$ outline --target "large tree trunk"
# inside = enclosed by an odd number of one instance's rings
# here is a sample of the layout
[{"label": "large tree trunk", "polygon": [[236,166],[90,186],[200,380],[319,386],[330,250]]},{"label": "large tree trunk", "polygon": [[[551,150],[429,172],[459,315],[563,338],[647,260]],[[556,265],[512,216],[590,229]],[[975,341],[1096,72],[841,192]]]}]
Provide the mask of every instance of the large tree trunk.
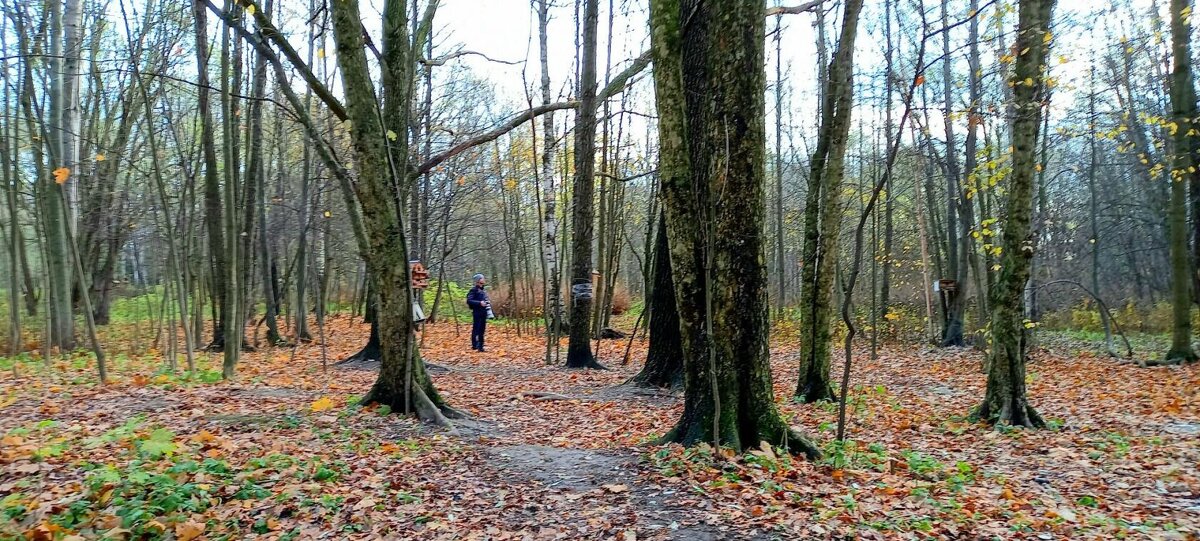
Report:
[{"label": "large tree trunk", "polygon": [[[357,0],[343,0],[330,5],[340,68],[358,174],[354,188],[362,208],[363,224],[368,244],[364,257],[377,292],[378,303],[377,322],[381,353],[380,374],[363,401],[389,405],[393,411],[414,412],[422,419],[441,424],[448,424],[446,416],[456,414],[439,396],[425,369],[415,342],[407,246],[399,201],[401,185],[412,178],[390,161],[387,148],[389,138],[379,120],[379,106],[366,57]],[[384,9],[385,55],[391,63],[386,81],[399,87],[385,88],[385,94],[401,112],[393,118],[404,118],[411,87],[413,60],[407,34],[406,7],[402,0],[388,0]],[[396,129],[393,145],[407,151],[408,129]],[[400,183],[395,177],[404,173]]]},{"label": "large tree trunk", "polygon": [[1169,181],[1171,185],[1168,211],[1173,317],[1171,346],[1166,357],[1167,361],[1195,362],[1198,358],[1191,344],[1193,338],[1190,319],[1192,301],[1191,290],[1193,279],[1188,250],[1187,213],[1187,180],[1200,177],[1200,170],[1195,169],[1200,162],[1191,133],[1196,125],[1197,105],[1191,62],[1190,44],[1191,38],[1190,12],[1192,8],[1191,0],[1171,0],[1171,24],[1173,67],[1170,83],[1170,93],[1173,122],[1178,126],[1173,131],[1174,146]]},{"label": "large tree trunk", "polygon": [[768,284],[764,260],[765,120],[764,20],[762,2],[703,3],[696,1],[653,0],[651,4],[652,37],[655,62],[656,104],[660,120],[660,175],[685,363],[685,405],[680,421],[663,439],[690,445],[710,441],[742,450],[764,441],[814,458],[820,454],[814,444],[790,429],[776,410],[768,356]]},{"label": "large tree trunk", "polygon": [[1017,55],[1012,81],[1014,85],[1013,169],[1008,188],[1006,215],[1003,220],[1001,268],[990,299],[992,347],[989,353],[989,367],[984,402],[972,412],[974,417],[986,422],[1041,428],[1045,423],[1026,398],[1025,368],[1026,363],[1024,313],[1024,288],[1029,276],[1033,250],[1031,221],[1037,144],[1041,122],[1045,61],[1050,40],[1049,27],[1054,0],[1020,0],[1016,49],[1025,53]]},{"label": "large tree trunk", "polygon": [[830,77],[824,100],[819,137],[811,162],[808,200],[805,212],[805,231],[803,279],[800,312],[801,349],[800,358],[800,375],[795,394],[808,403],[834,398],[830,377],[830,348],[835,270],[839,249],[839,240],[845,203],[841,193],[844,174],[844,158],[851,120],[853,53],[859,13],[859,9],[848,9],[844,14],[841,35],[828,71]]},{"label": "large tree trunk", "polygon": [[571,294],[570,331],[566,367],[571,368],[603,368],[592,355],[590,328],[591,307],[595,293],[592,288],[592,270],[594,226],[594,156],[595,152],[597,71],[596,64],[598,13],[598,0],[585,0],[583,23],[583,46],[580,77],[580,103],[576,111],[574,156],[575,168],[573,180]]},{"label": "large tree trunk", "polygon": [[660,213],[653,251],[653,284],[650,291],[649,312],[649,330],[650,344],[644,368],[632,380],[638,384],[668,388],[679,387],[683,382],[683,354],[680,333],[680,321],[677,309],[674,286],[671,273],[670,250],[666,231],[667,227],[665,215]]}]

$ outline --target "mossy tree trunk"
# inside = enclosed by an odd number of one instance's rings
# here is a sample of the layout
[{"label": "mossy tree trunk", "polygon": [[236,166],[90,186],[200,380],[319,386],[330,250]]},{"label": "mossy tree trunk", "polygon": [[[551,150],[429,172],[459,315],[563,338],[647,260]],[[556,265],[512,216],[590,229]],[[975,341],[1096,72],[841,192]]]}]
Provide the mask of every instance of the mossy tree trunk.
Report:
[{"label": "mossy tree trunk", "polygon": [[1018,30],[1015,50],[1022,52],[1016,58],[1011,83],[1014,89],[1013,152],[1013,169],[1008,188],[1006,214],[1003,219],[1001,267],[995,284],[990,293],[992,347],[989,353],[989,367],[984,402],[973,411],[973,417],[989,423],[1042,428],[1046,424],[1027,399],[1024,309],[1024,288],[1029,277],[1034,248],[1031,225],[1036,153],[1045,89],[1045,61],[1051,38],[1048,28],[1054,4],[1054,0],[1020,0]]},{"label": "mossy tree trunk", "polygon": [[839,251],[839,240],[845,203],[841,193],[844,174],[844,158],[851,120],[853,53],[859,10],[848,10],[844,13],[842,30],[837,48],[829,66],[817,144],[810,163],[809,187],[805,213],[805,237],[802,255],[803,262],[800,311],[800,374],[795,394],[807,403],[834,398],[830,377],[831,333],[835,268]]},{"label": "mossy tree trunk", "polygon": [[728,2],[712,4],[693,0],[652,0],[651,25],[655,70],[656,104],[660,121],[660,177],[684,362],[685,404],[681,419],[663,439],[689,445],[715,441],[741,451],[765,441],[811,457],[820,456],[814,444],[788,427],[775,406],[768,355],[768,284],[765,263],[765,133],[764,6],[762,2]]},{"label": "mossy tree trunk", "polygon": [[[396,164],[388,152],[389,139],[399,155],[407,154],[407,128],[385,130],[378,112],[380,108],[365,52],[358,0],[342,0],[330,4],[331,14],[358,177],[353,186],[360,203],[368,251],[363,254],[377,294],[376,322],[381,353],[379,377],[362,402],[389,405],[394,411],[415,412],[421,419],[447,425],[447,416],[457,415],[440,397],[426,371],[415,342],[407,246],[399,201],[401,188],[410,178],[406,164]],[[406,3],[402,0],[389,0],[384,7],[385,56],[387,60],[384,95],[402,111],[392,118],[406,118],[413,66],[412,50],[408,40]]]}]

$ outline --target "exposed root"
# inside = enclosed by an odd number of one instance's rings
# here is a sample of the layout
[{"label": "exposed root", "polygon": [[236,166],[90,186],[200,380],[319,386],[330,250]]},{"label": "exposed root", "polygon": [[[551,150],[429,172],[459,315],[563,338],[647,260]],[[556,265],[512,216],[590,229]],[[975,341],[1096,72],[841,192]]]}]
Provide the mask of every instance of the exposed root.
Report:
[{"label": "exposed root", "polygon": [[[465,413],[445,405],[438,405],[433,402],[421,387],[417,386],[410,390],[411,409],[420,421],[425,422],[448,429],[450,434],[457,434],[453,424],[450,419],[464,419],[468,417]],[[396,413],[405,411],[402,397],[398,397],[394,401],[381,396],[377,386],[373,388],[358,402],[364,405],[372,403],[378,403],[388,405]]]},{"label": "exposed root", "polygon": [[460,410],[458,410],[450,406],[443,404],[439,408],[444,416],[449,419],[462,420],[471,419],[472,417],[468,414]]},{"label": "exposed root", "polygon": [[368,340],[368,344],[354,354],[336,363],[335,366],[339,365],[363,362],[375,362],[380,360],[382,356],[379,344]]},{"label": "exposed root", "polygon": [[818,460],[822,457],[822,453],[820,449],[814,441],[791,428],[785,428],[782,437],[778,440],[781,442],[779,446],[787,450],[794,455],[804,454],[807,460],[812,461]]},{"label": "exposed root", "polygon": [[974,422],[982,422],[994,426],[1009,426],[1041,429],[1047,426],[1044,420],[1036,410],[1024,400],[1009,399],[1004,401],[997,410],[992,402],[986,401],[972,411],[968,418]]},{"label": "exposed root", "polygon": [[431,423],[438,426],[453,429],[453,425],[449,419],[437,405],[432,402],[423,390],[418,386],[413,386],[411,399],[418,418],[422,421]]},{"label": "exposed root", "polygon": [[832,386],[828,384],[824,385],[814,385],[809,381],[804,387],[798,390],[796,394],[804,403],[809,404],[824,401],[837,402],[837,395]]}]

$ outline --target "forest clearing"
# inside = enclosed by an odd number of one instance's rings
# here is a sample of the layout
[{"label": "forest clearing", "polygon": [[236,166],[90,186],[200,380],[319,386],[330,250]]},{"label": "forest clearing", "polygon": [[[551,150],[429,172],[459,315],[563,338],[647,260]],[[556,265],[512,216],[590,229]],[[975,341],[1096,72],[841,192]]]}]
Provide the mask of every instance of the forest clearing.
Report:
[{"label": "forest clearing", "polygon": [[[1087,351],[1055,351],[1034,355],[1030,390],[1054,427],[1045,431],[996,431],[962,418],[985,383],[978,353],[884,348],[878,360],[856,364],[849,441],[841,452],[832,440],[833,410],[783,402],[781,412],[824,443],[828,457],[815,463],[792,459],[767,447],[714,462],[711,451],[658,445],[652,440],[670,428],[680,409],[678,396],[622,385],[638,368],[620,364],[622,347],[606,343],[600,357],[614,370],[578,372],[543,364],[539,337],[501,331],[493,353],[467,352],[451,323],[427,329],[426,358],[448,369],[432,376],[443,395],[474,418],[454,435],[355,403],[376,375],[370,366],[321,366],[319,346],[248,354],[241,382],[197,381],[165,373],[154,351],[120,363],[109,386],[96,386],[87,362],[54,361],[61,371],[51,378],[38,377],[40,360],[23,363],[0,386],[5,473],[0,478],[6,532],[43,540],[67,533],[91,537],[259,538],[264,539],[743,539],[940,537],[945,538],[1191,538],[1200,526],[1196,461],[1200,460],[1200,406],[1194,391],[1200,379],[1196,365],[1160,374],[1116,363]],[[349,356],[366,337],[366,325],[340,317],[330,321],[330,356]],[[796,343],[783,343],[772,351],[777,382],[791,382],[796,375]],[[136,511],[153,513],[129,532],[124,523]],[[200,365],[220,372],[216,356]]]},{"label": "forest clearing", "polygon": [[733,540],[818,539],[1200,539],[1200,109],[1196,89],[1192,0],[803,0],[0,0],[0,540],[471,539]]}]

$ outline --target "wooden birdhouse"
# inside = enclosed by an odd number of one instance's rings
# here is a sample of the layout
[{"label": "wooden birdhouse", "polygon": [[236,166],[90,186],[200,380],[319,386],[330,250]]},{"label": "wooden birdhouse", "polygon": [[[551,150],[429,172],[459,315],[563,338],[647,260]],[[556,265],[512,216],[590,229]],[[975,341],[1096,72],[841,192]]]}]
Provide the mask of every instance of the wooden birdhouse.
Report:
[{"label": "wooden birdhouse", "polygon": [[412,287],[415,289],[425,289],[428,287],[429,273],[421,263],[419,260],[417,261],[410,261],[410,270],[412,282]]}]

